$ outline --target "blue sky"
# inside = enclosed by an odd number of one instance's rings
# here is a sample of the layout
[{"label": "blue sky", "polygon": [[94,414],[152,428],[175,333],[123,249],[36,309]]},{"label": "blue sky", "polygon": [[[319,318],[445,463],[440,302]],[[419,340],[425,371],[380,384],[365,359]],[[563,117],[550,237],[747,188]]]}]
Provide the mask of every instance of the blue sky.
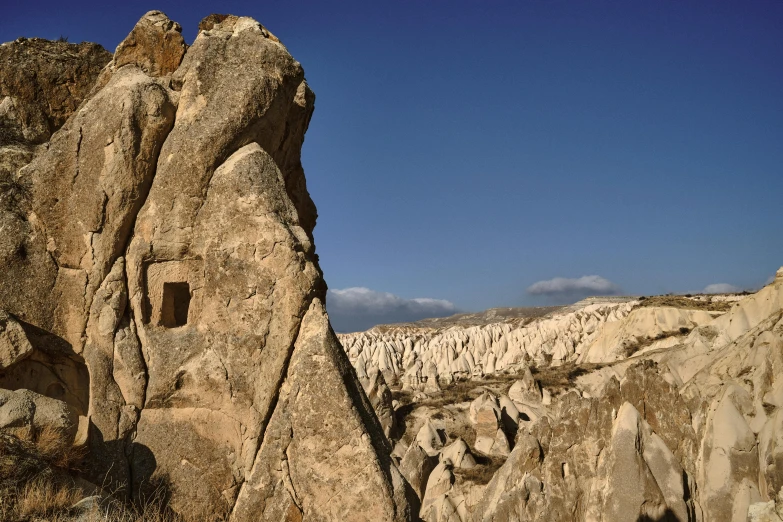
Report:
[{"label": "blue sky", "polygon": [[72,2],[64,13],[61,2],[28,2],[5,6],[0,32],[2,42],[24,35],[97,41],[112,51],[147,9],[160,9],[182,24],[187,41],[193,41],[199,19],[214,11],[253,16],[279,37],[303,66],[318,100],[302,154],[309,187],[321,215],[314,235],[330,293],[328,306],[337,330],[361,329],[375,322],[499,306],[518,306],[570,301],[592,292],[643,294],[698,291],[718,282],[745,289],[761,286],[783,262],[783,6],[781,2],[566,1],[211,2]]}]

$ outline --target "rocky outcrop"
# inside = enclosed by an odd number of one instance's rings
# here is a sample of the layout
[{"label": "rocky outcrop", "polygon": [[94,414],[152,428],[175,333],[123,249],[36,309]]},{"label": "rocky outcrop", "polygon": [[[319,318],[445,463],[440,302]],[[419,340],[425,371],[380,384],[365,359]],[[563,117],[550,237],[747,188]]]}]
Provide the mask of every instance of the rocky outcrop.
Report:
[{"label": "rocky outcrop", "polygon": [[36,38],[20,38],[15,41],[0,45],[0,145],[19,143],[39,144],[48,141],[51,135],[64,124],[90,92],[101,70],[113,57],[99,45],[90,43],[70,44],[65,41],[54,42]]},{"label": "rocky outcrop", "polygon": [[[194,516],[225,509],[233,520],[409,520],[416,511],[407,501],[416,497],[390,458],[389,423],[380,424],[372,407],[391,409],[388,388],[378,379],[370,402],[330,326],[323,305],[326,289],[312,243],[316,212],[306,186],[299,155],[315,101],[301,68],[275,36],[253,19],[222,15],[205,24],[191,47],[186,48],[179,25],[156,11],[145,14],[96,79],[90,58],[82,58],[91,92],[29,164],[14,173],[14,183],[24,188],[4,213],[10,233],[3,238],[0,260],[0,308],[6,311],[0,333],[1,388],[28,388],[63,401],[89,428],[89,475],[99,482],[133,495],[149,488],[166,488],[174,511]],[[50,85],[33,85],[33,92],[49,93]],[[53,131],[61,111],[49,116]]]},{"label": "rocky outcrop", "polygon": [[384,379],[383,375],[380,371],[376,370],[369,376],[365,378],[359,378],[364,390],[381,424],[384,433],[387,439],[395,428],[396,422],[394,411],[391,391]]}]

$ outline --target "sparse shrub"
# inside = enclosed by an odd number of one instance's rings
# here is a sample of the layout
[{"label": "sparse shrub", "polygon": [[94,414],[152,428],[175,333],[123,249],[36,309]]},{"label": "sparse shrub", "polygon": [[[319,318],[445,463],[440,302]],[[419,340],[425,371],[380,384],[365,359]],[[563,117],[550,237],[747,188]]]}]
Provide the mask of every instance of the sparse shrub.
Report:
[{"label": "sparse shrub", "polygon": [[675,296],[666,294],[665,296],[656,296],[644,299],[640,299],[640,303],[636,305],[636,308],[647,307],[673,307],[683,309],[713,311],[728,311],[731,307],[731,303],[723,301],[713,301],[709,299],[705,301],[690,299],[686,296]]},{"label": "sparse shrub", "polygon": [[465,423],[454,426],[448,434],[449,439],[447,443],[451,443],[460,438],[468,444],[468,446],[473,447],[476,439],[476,434],[474,428],[469,423]]},{"label": "sparse shrub", "polygon": [[489,483],[497,471],[503,464],[506,460],[483,455],[475,452],[474,457],[478,465],[470,469],[456,468],[453,470],[454,474],[462,478],[463,481],[468,481],[480,485],[484,485]]},{"label": "sparse shrub", "polygon": [[535,365],[530,367],[531,372],[541,387],[556,390],[562,390],[574,386],[577,378],[580,376],[601,368],[603,364],[587,364],[577,365],[573,363],[569,363],[558,366],[546,366],[538,369]]},{"label": "sparse shrub", "polygon": [[87,448],[73,446],[69,436],[62,429],[49,426],[45,426],[36,430],[29,426],[7,430],[7,432],[19,439],[33,445],[41,459],[49,466],[65,471],[79,471]]}]

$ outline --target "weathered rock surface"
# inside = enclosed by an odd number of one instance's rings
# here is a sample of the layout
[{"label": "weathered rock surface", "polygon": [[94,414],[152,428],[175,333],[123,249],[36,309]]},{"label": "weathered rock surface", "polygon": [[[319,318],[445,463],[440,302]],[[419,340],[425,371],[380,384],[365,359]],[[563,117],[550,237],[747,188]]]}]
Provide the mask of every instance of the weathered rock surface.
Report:
[{"label": "weathered rock surface", "polygon": [[[11,94],[29,106],[18,135],[32,142],[51,140],[12,179],[23,190],[4,200],[0,225],[10,232],[0,240],[0,318],[0,387],[12,390],[26,388],[55,399],[75,415],[89,418],[89,476],[128,495],[163,486],[169,491],[173,510],[195,516],[211,511],[228,511],[232,520],[410,520],[419,505],[393,460],[387,435],[393,424],[389,391],[380,376],[371,387],[369,400],[328,322],[323,303],[326,291],[313,243],[316,210],[307,190],[299,155],[315,101],[301,68],[275,36],[253,19],[231,16],[211,18],[188,49],[177,24],[156,10],[143,16],[98,77],[97,55],[87,46],[72,74],[30,76],[29,94]],[[76,84],[72,97],[60,101],[57,79]],[[37,102],[52,99],[51,112],[36,113]]]}]

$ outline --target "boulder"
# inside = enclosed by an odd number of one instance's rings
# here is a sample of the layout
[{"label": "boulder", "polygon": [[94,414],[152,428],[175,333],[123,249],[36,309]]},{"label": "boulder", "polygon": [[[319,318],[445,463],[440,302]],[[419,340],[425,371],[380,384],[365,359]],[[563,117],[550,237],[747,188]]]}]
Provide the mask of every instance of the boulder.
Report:
[{"label": "boulder", "polygon": [[507,456],[510,451],[510,443],[503,429],[502,420],[502,412],[496,397],[488,391],[484,392],[470,404],[470,418],[476,433],[475,449],[487,455],[500,456]]},{"label": "boulder", "polygon": [[447,459],[451,462],[454,468],[470,469],[474,468],[477,464],[475,459],[471,453],[468,445],[463,439],[458,438],[453,442],[442,449],[440,456],[440,460],[443,461]]},{"label": "boulder", "polygon": [[416,442],[428,456],[433,457],[437,456],[440,452],[445,442],[445,435],[442,430],[437,428],[428,418],[419,430],[416,436]]},{"label": "boulder", "polygon": [[437,464],[437,459],[430,456],[418,443],[412,443],[408,448],[401,460],[399,464],[399,470],[411,486],[418,497],[423,499],[428,479],[432,471]]},{"label": "boulder", "polygon": [[74,441],[79,425],[79,416],[65,402],[38,394],[29,390],[24,389],[13,391],[0,389],[0,429],[9,428],[21,428],[28,427],[37,432],[44,429],[53,429],[61,433],[66,440]]}]

